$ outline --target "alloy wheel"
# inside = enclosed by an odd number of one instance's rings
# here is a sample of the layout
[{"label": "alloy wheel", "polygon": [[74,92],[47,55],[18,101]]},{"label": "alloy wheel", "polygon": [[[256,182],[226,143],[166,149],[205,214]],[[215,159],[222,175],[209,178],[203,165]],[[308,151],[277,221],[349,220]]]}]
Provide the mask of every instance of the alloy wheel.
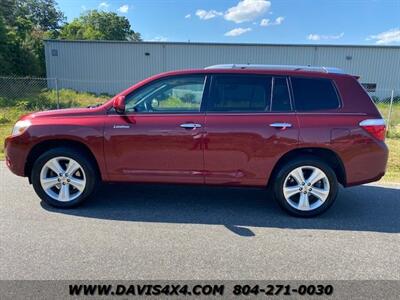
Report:
[{"label": "alloy wheel", "polygon": [[297,210],[306,211],[314,210],[320,207],[328,198],[330,191],[330,184],[327,175],[320,169],[314,166],[301,166],[291,171],[287,176],[284,182],[283,189],[283,194],[288,204]]},{"label": "alloy wheel", "polygon": [[69,202],[74,200],[80,196],[84,192],[86,185],[86,176],[82,166],[78,162],[71,158],[67,157],[63,157],[59,156],[51,159],[45,163],[41,170],[40,177],[40,184],[45,193],[53,199],[62,202]]}]

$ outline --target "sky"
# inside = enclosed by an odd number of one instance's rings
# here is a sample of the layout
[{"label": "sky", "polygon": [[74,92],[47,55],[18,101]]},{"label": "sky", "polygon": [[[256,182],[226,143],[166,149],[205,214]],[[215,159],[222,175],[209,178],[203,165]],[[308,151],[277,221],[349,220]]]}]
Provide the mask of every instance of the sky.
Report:
[{"label": "sky", "polygon": [[400,0],[242,0],[86,0],[58,0],[58,6],[65,14],[67,21],[71,21],[87,10],[94,9],[115,12],[129,19],[133,30],[141,33],[144,40],[149,41],[157,41],[243,43],[317,44],[391,45],[400,45]]}]

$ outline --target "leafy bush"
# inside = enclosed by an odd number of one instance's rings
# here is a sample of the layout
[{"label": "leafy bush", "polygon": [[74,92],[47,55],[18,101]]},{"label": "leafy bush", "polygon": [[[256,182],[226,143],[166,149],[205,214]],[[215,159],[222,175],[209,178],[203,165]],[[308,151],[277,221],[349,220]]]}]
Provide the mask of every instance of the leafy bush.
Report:
[{"label": "leafy bush", "polygon": [[195,101],[195,95],[191,93],[185,93],[182,97],[182,101],[188,103],[194,103]]},{"label": "leafy bush", "polygon": [[0,116],[0,124],[5,124],[10,123],[11,120],[9,119],[5,116]]},{"label": "leafy bush", "polygon": [[182,99],[175,97],[172,96],[165,100],[161,101],[160,102],[159,107],[162,108],[180,107],[181,108],[195,108],[199,106],[198,104],[186,102],[182,101]]},{"label": "leafy bush", "polygon": [[58,96],[56,90],[44,89],[27,92],[20,92],[20,96],[4,97],[5,96],[0,97],[0,108],[11,107],[17,107],[21,109],[33,111],[37,110],[56,109],[58,100],[59,98],[59,108],[81,107],[103,103],[111,97],[108,95],[103,95],[97,96],[97,95],[85,92],[83,93],[72,90],[66,89],[59,90]]}]

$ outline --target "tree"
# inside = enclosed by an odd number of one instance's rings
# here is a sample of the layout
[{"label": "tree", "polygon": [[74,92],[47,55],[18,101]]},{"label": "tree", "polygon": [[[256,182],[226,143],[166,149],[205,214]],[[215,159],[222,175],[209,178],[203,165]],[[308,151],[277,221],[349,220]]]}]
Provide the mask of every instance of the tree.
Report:
[{"label": "tree", "polygon": [[13,72],[13,65],[11,61],[12,59],[12,55],[9,38],[7,34],[7,30],[3,19],[1,15],[0,18],[0,42],[1,40],[0,47],[0,75],[3,74],[9,74]]},{"label": "tree", "polygon": [[55,0],[1,0],[0,5],[0,75],[26,75],[41,76],[45,75],[45,68],[43,38],[52,37],[57,37],[59,29],[63,23],[64,19],[63,13],[57,9]]},{"label": "tree", "polygon": [[140,34],[132,30],[129,21],[126,17],[120,16],[113,12],[108,12],[92,10],[78,18],[74,19],[71,23],[67,24],[61,29],[60,36],[61,39],[76,40],[120,40],[141,41]]},{"label": "tree", "polygon": [[133,33],[128,36],[127,35],[127,40],[130,41],[136,42],[138,41],[142,41],[141,34],[138,32],[133,32]]},{"label": "tree", "polygon": [[16,6],[16,0],[1,0],[0,3],[0,17],[4,18],[2,22],[5,24],[11,24],[11,23],[14,18],[13,14],[15,10]]},{"label": "tree", "polygon": [[58,30],[61,26],[64,19],[64,15],[61,11],[57,9],[55,0],[17,0],[17,10],[16,12],[18,16],[24,16],[28,20],[38,29],[42,31],[51,31]]},{"label": "tree", "polygon": [[43,39],[53,38],[93,40],[118,40],[141,41],[140,33],[132,31],[128,18],[119,16],[115,13],[107,12],[101,12],[94,10],[87,13],[69,24],[64,23],[65,18],[63,13],[57,7],[56,0],[0,0],[0,75],[16,75],[45,76],[45,70],[44,48]]}]

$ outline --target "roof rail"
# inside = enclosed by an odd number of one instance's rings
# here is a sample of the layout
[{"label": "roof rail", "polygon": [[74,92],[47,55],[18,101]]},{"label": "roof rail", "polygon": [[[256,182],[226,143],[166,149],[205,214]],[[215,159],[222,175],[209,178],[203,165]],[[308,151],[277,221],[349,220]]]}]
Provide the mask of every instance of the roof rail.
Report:
[{"label": "roof rail", "polygon": [[205,69],[249,69],[272,70],[277,70],[300,71],[321,72],[328,73],[335,73],[344,74],[344,71],[338,68],[326,67],[308,66],[286,65],[274,65],[252,64],[220,64],[218,65],[214,65],[206,67]]}]

